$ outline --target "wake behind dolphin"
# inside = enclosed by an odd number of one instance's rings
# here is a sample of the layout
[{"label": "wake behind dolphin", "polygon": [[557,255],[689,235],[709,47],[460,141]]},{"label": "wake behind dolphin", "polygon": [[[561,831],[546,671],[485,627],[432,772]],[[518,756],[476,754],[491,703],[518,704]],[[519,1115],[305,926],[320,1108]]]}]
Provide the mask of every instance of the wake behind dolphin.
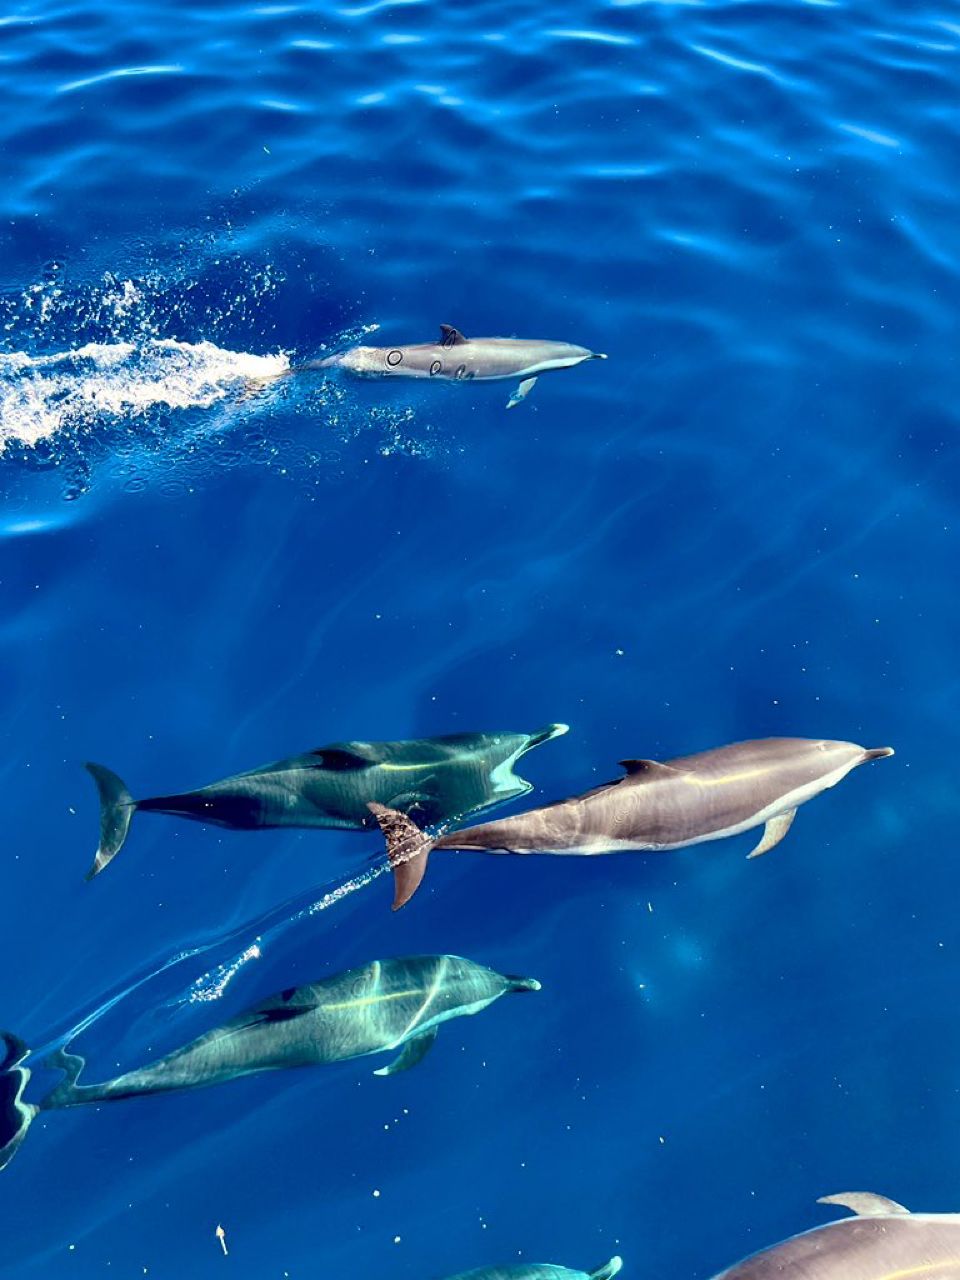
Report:
[{"label": "wake behind dolphin", "polygon": [[323,369],[344,369],[354,374],[369,377],[414,378],[456,382],[518,379],[518,386],[507,402],[507,408],[515,407],[525,399],[542,373],[573,367],[592,359],[605,360],[608,356],[571,343],[532,339],[502,338],[467,338],[453,326],[443,324],[438,342],[391,347],[360,346],[298,366],[298,370]]},{"label": "wake behind dolphin", "polygon": [[84,1058],[61,1050],[49,1063],[63,1070],[66,1076],[39,1104],[25,1102],[23,1095],[30,1078],[27,1046],[13,1034],[0,1032],[0,1170],[8,1164],[20,1146],[35,1116],[42,1111],[199,1088],[269,1071],[329,1064],[400,1048],[400,1055],[373,1073],[385,1077],[417,1065],[433,1045],[442,1022],[479,1012],[508,992],[539,991],[537,979],[503,975],[466,959],[450,955],[427,955],[377,961],[309,985],[287,989],[152,1063],[101,1083],[79,1084]]},{"label": "wake behind dolphin", "polygon": [[645,759],[623,760],[626,776],[564,801],[434,838],[424,834],[409,817],[372,802],[370,806],[384,833],[395,878],[394,911],[405,904],[418,889],[432,849],[480,850],[498,853],[598,854],[625,851],[668,850],[728,837],[763,825],[763,835],[748,857],[756,857],[774,847],[788,832],[800,805],[837,783],[857,765],[894,754],[892,747],[869,749],[843,741],[773,738],[738,743],[663,763]]}]

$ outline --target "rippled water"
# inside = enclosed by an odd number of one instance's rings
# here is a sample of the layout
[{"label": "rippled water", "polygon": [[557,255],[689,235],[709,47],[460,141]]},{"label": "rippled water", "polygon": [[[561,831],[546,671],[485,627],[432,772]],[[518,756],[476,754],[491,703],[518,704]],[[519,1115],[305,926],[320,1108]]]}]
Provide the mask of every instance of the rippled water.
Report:
[{"label": "rippled water", "polygon": [[[524,1256],[586,1267],[621,1252],[627,1276],[708,1277],[749,1250],[825,1219],[814,1198],[849,1187],[880,1191],[919,1209],[960,1210],[958,961],[953,840],[957,731],[958,203],[960,16],[950,3],[437,3],[88,5],[19,4],[0,14],[0,593],[4,916],[0,1019],[42,1056],[74,1032],[93,1079],[142,1062],[272,992],[386,955],[450,951],[544,982],[539,996],[445,1026],[428,1060],[409,1075],[374,1080],[369,1061],[200,1093],[42,1116],[2,1180],[0,1274],[9,1277],[238,1274],[430,1277]],[[781,848],[748,864],[749,837],[672,854],[581,860],[437,856],[417,901],[393,917],[376,837],[322,832],[237,834],[160,819],[137,823],[121,859],[91,885],[82,880],[95,844],[96,803],[83,760],[105,760],[140,794],[186,787],[326,742],[490,729],[528,730],[559,719],[573,731],[534,755],[525,773],[552,799],[615,775],[619,758],[669,756],[766,733],[849,738],[898,750],[803,810]],[[608,362],[543,376],[525,404],[506,414],[507,386],[381,385],[288,370],[349,343],[430,341],[442,321],[467,332],[562,338],[608,352]]]}]

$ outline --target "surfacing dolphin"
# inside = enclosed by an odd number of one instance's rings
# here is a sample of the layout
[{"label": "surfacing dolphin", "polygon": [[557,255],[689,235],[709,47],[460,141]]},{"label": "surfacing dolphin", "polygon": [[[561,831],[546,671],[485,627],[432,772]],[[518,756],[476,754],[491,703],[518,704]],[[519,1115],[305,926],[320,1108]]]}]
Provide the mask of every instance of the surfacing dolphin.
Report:
[{"label": "surfacing dolphin", "polygon": [[373,1073],[385,1077],[419,1064],[432,1045],[442,1022],[481,1011],[508,992],[539,991],[540,983],[532,978],[503,975],[469,960],[450,955],[426,955],[376,961],[319,982],[283,991],[160,1059],[103,1083],[81,1084],[77,1081],[85,1064],[83,1057],[60,1050],[49,1063],[64,1070],[65,1078],[37,1105],[22,1101],[30,1075],[25,1044],[10,1033],[0,1033],[0,1170],[13,1158],[37,1112],[210,1086],[255,1073],[335,1063],[400,1048],[399,1056]]},{"label": "surfacing dolphin", "polygon": [[519,380],[518,386],[507,402],[508,409],[522,402],[532,389],[539,375],[550,371],[569,368],[593,359],[606,359],[607,355],[573,344],[546,340],[505,338],[467,338],[452,326],[442,325],[438,342],[389,347],[359,346],[298,366],[298,370],[342,368],[360,376],[434,379],[442,381],[480,381]]},{"label": "surfacing dolphin", "polygon": [[809,1230],[757,1253],[717,1275],[713,1280],[901,1280],[906,1277],[926,1277],[930,1280],[956,1280],[960,1275],[960,1214],[913,1214],[895,1202],[871,1193],[848,1192],[821,1198],[818,1203],[844,1206],[858,1215]]},{"label": "surfacing dolphin", "polygon": [[410,818],[373,802],[370,806],[384,832],[395,881],[394,911],[405,904],[420,885],[432,849],[480,850],[497,853],[597,854],[614,852],[674,849],[731,836],[763,825],[763,835],[748,857],[756,857],[774,847],[786,834],[800,805],[841,780],[854,766],[893,754],[892,748],[867,749],[848,742],[774,738],[743,742],[662,763],[644,759],[624,760],[626,776],[564,801],[433,838],[423,833]]},{"label": "surfacing dolphin", "polygon": [[622,1267],[622,1259],[616,1255],[605,1264],[588,1273],[553,1264],[515,1264],[474,1269],[449,1278],[449,1280],[610,1280],[619,1273]]},{"label": "surfacing dolphin", "polygon": [[85,765],[97,784],[100,800],[100,841],[87,880],[97,875],[122,849],[135,811],[156,812],[239,830],[285,827],[368,829],[376,826],[366,806],[372,800],[415,815],[426,824],[447,821],[489,808],[530,792],[533,785],[512,772],[516,762],[530,749],[567,732],[567,725],[553,724],[530,734],[507,733],[463,734],[396,742],[339,742],[257,768],[189,792],[134,800],[123,781],[107,767],[92,763]]}]

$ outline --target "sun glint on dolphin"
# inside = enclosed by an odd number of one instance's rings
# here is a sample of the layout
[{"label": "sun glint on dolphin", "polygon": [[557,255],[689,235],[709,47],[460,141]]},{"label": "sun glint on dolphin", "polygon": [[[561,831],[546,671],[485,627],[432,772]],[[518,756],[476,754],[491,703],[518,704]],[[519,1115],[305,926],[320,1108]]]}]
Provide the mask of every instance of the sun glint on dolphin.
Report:
[{"label": "sun glint on dolphin", "polygon": [[524,401],[541,374],[575,366],[589,360],[608,358],[604,355],[571,343],[532,339],[504,338],[467,338],[452,326],[442,325],[438,342],[389,347],[359,346],[297,366],[297,371],[342,369],[366,377],[415,378],[444,381],[483,381],[518,380],[518,386],[506,404],[509,409]]},{"label": "sun glint on dolphin", "polygon": [[86,766],[97,784],[101,804],[99,845],[87,879],[93,878],[118,854],[126,839],[135,811],[160,813],[239,830],[285,827],[368,829],[376,826],[366,806],[372,800],[415,815],[426,824],[448,821],[492,807],[532,791],[532,785],[512,771],[519,758],[532,748],[567,732],[567,725],[553,724],[533,733],[462,734],[395,742],[339,742],[212,783],[195,791],[134,800],[123,781],[107,767],[89,762]]},{"label": "sun glint on dolphin", "polygon": [[537,853],[588,855],[626,851],[669,850],[732,836],[763,825],[763,834],[749,856],[754,858],[774,847],[788,832],[799,806],[840,781],[857,765],[894,754],[891,747],[868,749],[843,741],[772,738],[739,743],[662,763],[645,759],[623,760],[626,776],[564,801],[436,837],[428,836],[407,816],[373,802],[370,806],[384,833],[395,880],[394,911],[408,902],[421,882],[432,849],[479,850],[496,853]]},{"label": "sun glint on dolphin", "polygon": [[79,1084],[84,1058],[61,1050],[48,1064],[62,1069],[66,1076],[39,1104],[26,1103],[22,1097],[30,1078],[27,1047],[13,1034],[0,1032],[0,1170],[10,1163],[38,1112],[168,1092],[191,1090],[267,1071],[330,1064],[399,1048],[398,1056],[373,1073],[384,1077],[419,1064],[434,1043],[440,1024],[453,1018],[478,1013],[508,992],[538,991],[541,985],[533,978],[503,975],[467,959],[449,955],[425,955],[377,961],[312,984],[286,990],[154,1062],[101,1083]]},{"label": "sun glint on dolphin", "polygon": [[821,1198],[819,1203],[848,1207],[856,1216],[814,1228],[757,1253],[715,1276],[712,1280],[905,1280],[908,1276],[920,1280],[956,1280],[960,1275],[960,1214],[913,1214],[892,1200],[871,1193],[847,1192]]}]

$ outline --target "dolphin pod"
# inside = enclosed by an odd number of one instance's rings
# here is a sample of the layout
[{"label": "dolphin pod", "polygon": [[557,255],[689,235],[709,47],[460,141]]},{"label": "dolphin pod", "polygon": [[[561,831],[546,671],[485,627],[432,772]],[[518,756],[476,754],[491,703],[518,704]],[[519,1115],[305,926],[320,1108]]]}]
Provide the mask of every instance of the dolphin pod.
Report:
[{"label": "dolphin pod", "polygon": [[518,379],[518,386],[507,402],[507,408],[514,407],[525,399],[542,373],[570,368],[589,360],[608,358],[604,355],[571,343],[510,338],[467,338],[452,326],[442,325],[438,342],[391,347],[358,346],[299,366],[300,370],[341,368],[359,376],[432,379],[443,381],[495,381]]},{"label": "dolphin pod", "polygon": [[895,1202],[875,1194],[851,1192],[822,1197],[819,1202],[851,1208],[855,1215],[799,1234],[753,1255],[717,1275],[713,1280],[903,1280],[907,1277],[926,1277],[930,1280],[955,1280],[960,1274],[960,1214],[913,1214]]},{"label": "dolphin pod", "polygon": [[63,1070],[66,1077],[38,1104],[24,1103],[23,1094],[31,1075],[24,1063],[28,1048],[11,1033],[0,1033],[0,1170],[10,1163],[37,1112],[210,1086],[261,1072],[329,1064],[400,1048],[398,1056],[373,1074],[392,1075],[418,1064],[433,1045],[442,1022],[481,1011],[508,992],[538,991],[541,985],[533,978],[502,975],[472,961],[451,955],[428,955],[376,961],[315,983],[283,991],[154,1062],[101,1083],[79,1084],[84,1058],[61,1049],[49,1063]]},{"label": "dolphin pod", "polygon": [[162,813],[234,829],[293,827],[360,829],[376,827],[366,805],[372,799],[400,811],[413,813],[428,824],[468,815],[528,793],[533,786],[512,771],[519,758],[532,748],[567,732],[567,725],[552,724],[533,733],[464,734],[395,742],[339,742],[239,774],[189,792],[134,800],[123,781],[105,766],[89,763],[86,767],[97,784],[100,800],[100,840],[87,880],[101,872],[123,847],[135,811]]},{"label": "dolphin pod", "polygon": [[625,776],[567,800],[436,837],[428,836],[407,816],[374,802],[369,805],[384,833],[395,882],[394,911],[403,906],[417,891],[432,849],[481,850],[489,852],[588,855],[613,852],[674,849],[731,836],[763,825],[763,835],[748,857],[756,857],[774,847],[788,833],[798,806],[836,784],[857,765],[894,754],[892,748],[866,749],[853,743],[821,740],[771,738],[738,743],[663,763],[642,759],[622,760]]},{"label": "dolphin pod", "polygon": [[620,1272],[622,1265],[622,1259],[616,1255],[605,1264],[589,1273],[553,1264],[519,1264],[478,1268],[449,1278],[449,1280],[610,1280]]}]

